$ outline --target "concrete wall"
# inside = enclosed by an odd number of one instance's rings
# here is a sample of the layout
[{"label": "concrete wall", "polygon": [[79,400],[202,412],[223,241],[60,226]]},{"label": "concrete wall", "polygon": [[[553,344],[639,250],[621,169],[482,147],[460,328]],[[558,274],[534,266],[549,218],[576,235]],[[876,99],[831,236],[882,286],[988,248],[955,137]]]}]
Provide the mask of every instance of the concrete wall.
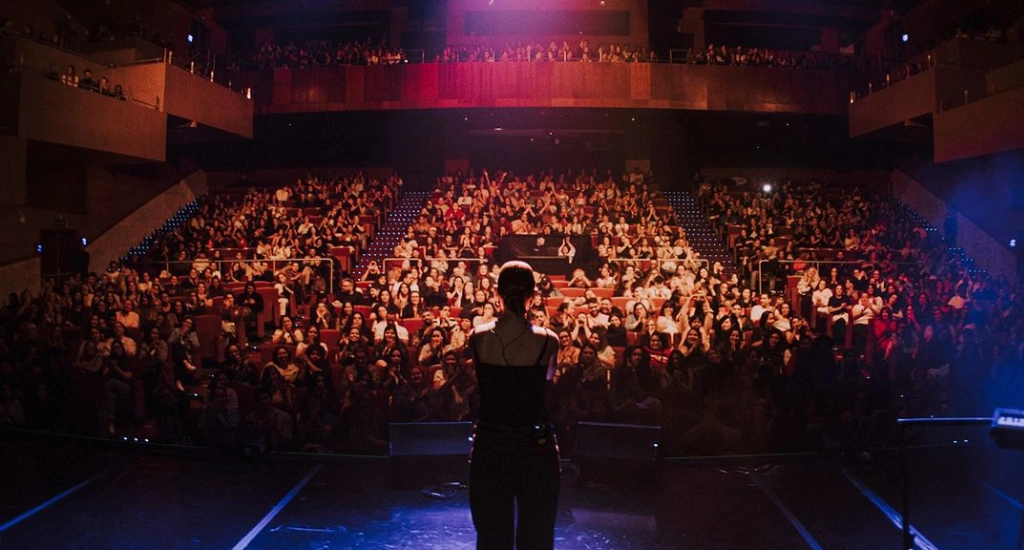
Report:
[{"label": "concrete wall", "polygon": [[1018,87],[972,103],[936,114],[934,118],[934,154],[935,162],[944,162],[1024,148],[1024,111],[1021,107],[1024,103],[1024,87]]},{"label": "concrete wall", "polygon": [[166,153],[166,116],[161,112],[127,101],[120,101],[80,89],[72,88],[32,73],[21,73],[22,83],[18,134],[24,138],[106,152],[147,160],[164,161]]},{"label": "concrete wall", "polygon": [[928,72],[935,72],[935,82],[936,88],[934,92],[939,111],[958,105],[962,105],[967,101],[975,101],[986,94],[985,69],[959,66],[940,66]]},{"label": "concrete wall", "polygon": [[[201,172],[196,172],[140,206],[97,237],[88,246],[91,270],[103,269],[112,260],[116,260],[159,226],[184,205],[206,192],[206,175]],[[0,293],[18,292],[27,288],[36,293],[40,286],[40,261],[38,257],[29,257],[0,266]],[[94,174],[91,181],[89,199],[91,216],[67,216],[70,227],[79,227],[85,237],[91,232],[84,224],[88,223],[88,218],[104,218],[98,202],[111,202],[119,185],[126,185],[127,181],[119,183],[108,176]],[[52,220],[58,213],[50,211],[26,210],[21,213],[25,219],[23,235],[18,240],[28,252],[32,242],[38,240],[40,227],[52,226]],[[9,223],[20,224],[17,220],[9,219],[17,215],[17,211],[5,211],[3,225],[6,229]]]},{"label": "concrete wall", "polygon": [[936,93],[936,70],[930,70],[910,77],[889,87],[858,99],[849,106],[849,125],[850,137],[858,137],[876,130],[882,129],[909,119],[929,114],[937,110]]},{"label": "concrete wall", "polygon": [[54,227],[59,218],[63,218],[62,225],[79,230],[80,234],[91,241],[103,234],[136,210],[177,183],[172,179],[165,180],[148,179],[127,175],[116,175],[99,168],[79,168],[85,172],[82,177],[85,181],[81,209],[84,213],[78,213],[20,205],[0,206],[0,265],[31,258],[35,255],[33,245],[39,241],[41,229]]},{"label": "concrete wall", "polygon": [[247,138],[251,138],[253,134],[253,102],[242,95],[198,75],[172,65],[164,65],[166,69],[166,109],[169,114],[190,120]]},{"label": "concrete wall", "polygon": [[989,71],[986,75],[987,89],[989,94],[1001,92],[1015,87],[1024,86],[1024,60]]},{"label": "concrete wall", "polygon": [[137,245],[142,239],[150,234],[185,205],[206,192],[207,188],[206,174],[201,171],[197,171],[143,205],[94,240],[88,247],[90,255],[90,270],[99,270],[108,265],[110,261],[119,259],[131,248]]},{"label": "concrete wall", "polygon": [[[986,270],[993,276],[1005,275],[1011,282],[1017,279],[1017,260],[1014,254],[1000,242],[961,213],[958,216],[958,244],[964,248],[968,255],[975,260],[978,266]],[[900,170],[895,170],[892,174],[893,195],[913,209],[932,225],[941,229],[947,212],[947,202]],[[1000,197],[986,197],[982,194],[983,200],[989,204],[999,204]],[[955,202],[959,208],[963,208],[964,202]]]},{"label": "concrete wall", "polygon": [[38,294],[41,282],[40,259],[37,257],[10,264],[0,266],[0,295],[6,296],[11,292],[20,292],[28,288],[34,295]]},{"label": "concrete wall", "polygon": [[126,96],[134,100],[156,107],[161,111],[165,111],[166,79],[167,65],[159,62],[108,68],[104,69],[104,73],[110,80],[112,86],[120,83]]}]

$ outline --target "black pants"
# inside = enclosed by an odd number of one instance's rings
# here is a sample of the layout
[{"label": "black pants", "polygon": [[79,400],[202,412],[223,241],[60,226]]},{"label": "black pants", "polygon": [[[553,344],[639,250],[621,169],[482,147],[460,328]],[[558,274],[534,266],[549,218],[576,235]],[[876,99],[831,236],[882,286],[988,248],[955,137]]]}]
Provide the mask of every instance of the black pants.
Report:
[{"label": "black pants", "polygon": [[474,525],[478,533],[477,550],[551,550],[554,545],[554,530],[560,486],[560,467],[558,451],[553,430],[550,426],[519,428],[498,427],[477,423],[471,455],[470,474],[470,504]]}]

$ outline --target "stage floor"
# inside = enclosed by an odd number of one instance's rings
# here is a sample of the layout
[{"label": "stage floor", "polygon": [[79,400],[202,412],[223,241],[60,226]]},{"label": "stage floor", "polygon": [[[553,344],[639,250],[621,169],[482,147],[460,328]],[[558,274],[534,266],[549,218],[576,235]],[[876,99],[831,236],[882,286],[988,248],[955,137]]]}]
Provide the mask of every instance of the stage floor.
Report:
[{"label": "stage floor", "polygon": [[[0,549],[304,549],[456,549],[476,547],[466,491],[454,489],[439,498],[417,490],[392,489],[392,469],[387,459],[279,458],[250,463],[205,460],[61,444],[54,441],[5,441],[0,454],[3,487],[0,497]],[[824,456],[668,461],[655,488],[634,488],[579,481],[571,468],[565,474],[556,533],[556,548],[561,550],[706,549],[900,549],[902,536],[898,526],[902,483],[897,452],[865,457]],[[916,448],[908,453],[912,472],[912,523],[919,532],[918,549],[1013,549],[1020,524],[1024,477],[1020,470],[1022,452],[996,449],[987,442],[960,442]]]}]

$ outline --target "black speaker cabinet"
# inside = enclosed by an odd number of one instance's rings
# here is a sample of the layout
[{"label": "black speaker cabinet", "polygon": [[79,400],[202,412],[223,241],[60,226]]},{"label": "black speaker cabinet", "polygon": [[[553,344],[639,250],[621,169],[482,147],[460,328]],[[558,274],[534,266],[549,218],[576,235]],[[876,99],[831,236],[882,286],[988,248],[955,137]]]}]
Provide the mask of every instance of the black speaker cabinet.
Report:
[{"label": "black speaker cabinet", "polygon": [[42,276],[52,276],[66,274],[70,275],[78,270],[79,248],[80,235],[77,229],[61,229],[44,229],[40,231],[40,243],[42,247],[40,268]]},{"label": "black speaker cabinet", "polygon": [[573,461],[580,467],[580,481],[590,481],[609,482],[615,484],[645,484],[657,480],[660,474],[661,457],[660,448],[661,427],[656,426],[578,422],[573,453]]},{"label": "black speaker cabinet", "polygon": [[418,489],[426,485],[434,485],[451,482],[468,482],[468,462],[471,450],[473,425],[469,422],[418,422],[414,423],[390,423],[390,448],[389,453],[392,477],[392,487],[398,489]]}]

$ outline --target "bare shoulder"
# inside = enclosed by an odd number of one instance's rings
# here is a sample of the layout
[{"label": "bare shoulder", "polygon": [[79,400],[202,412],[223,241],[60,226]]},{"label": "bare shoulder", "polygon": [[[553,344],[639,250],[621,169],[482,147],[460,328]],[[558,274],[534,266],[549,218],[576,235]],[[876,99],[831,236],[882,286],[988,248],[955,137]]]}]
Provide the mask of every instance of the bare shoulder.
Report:
[{"label": "bare shoulder", "polygon": [[469,334],[470,338],[485,333],[491,333],[495,328],[496,324],[496,320],[495,320],[479,325],[473,328]]},{"label": "bare shoulder", "polygon": [[540,337],[544,337],[550,340],[558,341],[557,335],[551,330],[545,327],[532,326],[532,331],[536,336]]}]

